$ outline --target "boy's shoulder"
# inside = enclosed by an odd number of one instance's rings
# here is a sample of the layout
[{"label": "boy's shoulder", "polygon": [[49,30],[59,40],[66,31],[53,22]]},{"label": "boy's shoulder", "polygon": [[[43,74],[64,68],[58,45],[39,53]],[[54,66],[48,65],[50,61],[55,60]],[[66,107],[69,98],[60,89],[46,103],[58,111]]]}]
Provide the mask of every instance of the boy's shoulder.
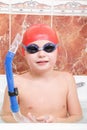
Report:
[{"label": "boy's shoulder", "polygon": [[66,72],[61,72],[62,77],[63,76],[68,80],[72,79],[71,80],[74,78],[72,73],[68,72],[64,71]]},{"label": "boy's shoulder", "polygon": [[65,81],[69,83],[70,81],[70,83],[75,81],[73,74],[69,72],[63,71],[59,71],[57,75],[56,73],[57,77],[61,77],[60,78],[65,80]]},{"label": "boy's shoulder", "polygon": [[72,77],[73,76],[72,73],[65,71],[59,71],[57,72],[56,73],[56,74],[61,76],[68,77]]},{"label": "boy's shoulder", "polygon": [[18,84],[24,82],[25,79],[28,78],[28,74],[26,73],[22,74],[15,74],[14,76],[14,80],[15,84]]},{"label": "boy's shoulder", "polygon": [[15,74],[14,77],[16,79],[26,78],[29,74],[27,71],[26,73],[20,74]]}]

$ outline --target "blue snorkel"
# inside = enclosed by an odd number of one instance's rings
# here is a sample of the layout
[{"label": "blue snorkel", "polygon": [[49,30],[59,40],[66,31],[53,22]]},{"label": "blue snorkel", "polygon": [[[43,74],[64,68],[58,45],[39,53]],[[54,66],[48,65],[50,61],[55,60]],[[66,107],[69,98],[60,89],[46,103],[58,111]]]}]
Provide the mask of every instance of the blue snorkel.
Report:
[{"label": "blue snorkel", "polygon": [[17,90],[14,86],[13,72],[12,69],[12,62],[15,55],[15,53],[10,51],[11,50],[9,50],[6,56],[5,65],[6,75],[8,88],[8,92],[10,97],[11,108],[12,112],[18,112],[19,111],[19,107],[16,97],[18,94]]},{"label": "blue snorkel", "polygon": [[20,43],[21,43],[22,38],[20,34],[17,34],[9,50],[8,51],[7,56],[6,54],[5,64],[6,78],[7,80],[8,92],[10,99],[11,110],[14,117],[17,122],[30,122],[29,119],[28,119],[25,117],[20,113],[19,105],[17,100],[16,97],[18,95],[18,91],[16,87],[15,89],[14,82],[13,73],[12,64],[14,57],[18,48]]}]

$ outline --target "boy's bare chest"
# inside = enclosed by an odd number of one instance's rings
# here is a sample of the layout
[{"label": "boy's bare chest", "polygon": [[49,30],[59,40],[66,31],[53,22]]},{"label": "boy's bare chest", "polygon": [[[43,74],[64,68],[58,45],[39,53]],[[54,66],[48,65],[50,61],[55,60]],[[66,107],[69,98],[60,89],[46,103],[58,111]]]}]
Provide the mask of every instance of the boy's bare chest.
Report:
[{"label": "boy's bare chest", "polygon": [[58,86],[53,86],[49,85],[51,86],[47,86],[43,87],[44,86],[37,87],[37,85],[35,89],[35,87],[32,87],[27,89],[26,93],[24,92],[22,96],[21,102],[26,105],[23,106],[25,106],[31,111],[35,111],[37,113],[50,113],[54,112],[55,113],[59,111],[60,111],[66,107],[66,91],[61,88],[56,87]]}]

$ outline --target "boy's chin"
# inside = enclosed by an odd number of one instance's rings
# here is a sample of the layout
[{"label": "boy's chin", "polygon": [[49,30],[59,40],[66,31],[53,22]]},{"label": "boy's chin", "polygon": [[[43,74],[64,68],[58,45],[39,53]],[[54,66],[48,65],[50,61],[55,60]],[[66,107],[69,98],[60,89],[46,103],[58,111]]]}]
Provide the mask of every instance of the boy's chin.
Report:
[{"label": "boy's chin", "polygon": [[51,68],[49,67],[42,67],[38,69],[37,68],[37,72],[39,72],[46,73],[46,72],[51,70]]}]

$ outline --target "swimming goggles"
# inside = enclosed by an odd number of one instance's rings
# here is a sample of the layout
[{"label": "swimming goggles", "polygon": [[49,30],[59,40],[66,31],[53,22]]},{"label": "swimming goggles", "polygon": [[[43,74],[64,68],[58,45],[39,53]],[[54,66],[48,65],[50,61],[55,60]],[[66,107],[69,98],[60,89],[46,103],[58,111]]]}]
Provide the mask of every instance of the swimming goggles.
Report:
[{"label": "swimming goggles", "polygon": [[52,52],[57,48],[58,44],[54,44],[54,43],[49,42],[47,43],[42,47],[41,48],[36,44],[33,43],[28,45],[29,46],[25,46],[23,43],[22,45],[28,53],[32,54],[37,53],[37,52],[42,50],[48,53],[51,53]]}]

